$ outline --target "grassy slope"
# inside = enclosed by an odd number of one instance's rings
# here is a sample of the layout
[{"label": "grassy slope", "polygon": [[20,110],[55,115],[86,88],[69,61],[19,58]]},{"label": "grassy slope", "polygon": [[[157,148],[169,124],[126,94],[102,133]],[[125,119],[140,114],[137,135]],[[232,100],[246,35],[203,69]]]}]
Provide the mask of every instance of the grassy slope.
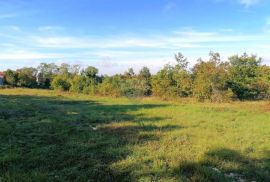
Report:
[{"label": "grassy slope", "polygon": [[123,98],[114,99],[110,98],[97,98],[81,95],[62,94],[44,90],[10,89],[8,90],[0,90],[0,181],[117,181],[230,181],[242,179],[261,181],[270,181],[270,104],[266,102],[252,102],[225,104],[174,103],[157,101],[153,99],[130,100]]}]

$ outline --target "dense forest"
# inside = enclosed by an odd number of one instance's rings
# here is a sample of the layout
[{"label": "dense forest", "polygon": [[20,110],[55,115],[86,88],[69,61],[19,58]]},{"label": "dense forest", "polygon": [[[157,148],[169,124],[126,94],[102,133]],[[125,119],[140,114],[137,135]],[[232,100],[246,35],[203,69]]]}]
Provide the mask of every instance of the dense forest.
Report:
[{"label": "dense forest", "polygon": [[219,53],[210,52],[209,60],[198,59],[198,62],[190,69],[187,60],[180,52],[175,55],[176,64],[167,64],[159,71],[156,74],[152,75],[147,67],[143,67],[136,75],[131,67],[123,74],[118,74],[111,76],[102,76],[98,75],[98,69],[91,66],[81,69],[79,65],[73,65],[63,64],[59,66],[53,63],[49,64],[45,63],[41,63],[37,68],[28,67],[15,70],[5,70],[5,85],[11,87],[20,87],[37,88],[52,89],[77,93],[82,93],[92,95],[111,96],[115,97],[124,96],[130,97],[155,96],[160,97],[163,99],[193,97],[199,101],[226,102],[232,100],[245,100],[270,99],[270,67],[262,64],[261,59],[254,55],[249,55],[245,53],[241,56],[235,55],[228,58],[228,61],[221,61]]}]

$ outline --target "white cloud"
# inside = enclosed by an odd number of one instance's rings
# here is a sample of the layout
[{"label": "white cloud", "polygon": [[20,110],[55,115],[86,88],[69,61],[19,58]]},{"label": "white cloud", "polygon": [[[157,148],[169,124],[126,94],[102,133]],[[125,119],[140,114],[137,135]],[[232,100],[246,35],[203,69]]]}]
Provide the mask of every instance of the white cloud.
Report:
[{"label": "white cloud", "polygon": [[270,40],[270,36],[261,34],[255,35],[244,34],[233,32],[203,32],[192,30],[187,31],[176,31],[172,33],[166,35],[144,36],[139,36],[127,37],[123,36],[109,37],[83,37],[61,36],[36,36],[28,38],[28,44],[38,47],[45,48],[70,49],[132,49],[183,49],[200,48],[204,48],[209,46],[209,44],[214,44],[218,46],[218,44],[233,43],[240,43],[256,41],[261,41]]},{"label": "white cloud", "polygon": [[16,60],[37,59],[55,58],[61,56],[62,55],[56,54],[48,54],[35,52],[20,50],[16,50],[14,51],[4,52],[0,52],[0,60],[7,60],[5,61],[12,60]]},{"label": "white cloud", "polygon": [[[99,37],[87,36],[83,37],[69,36],[64,36],[54,32],[53,36],[44,32],[44,36],[39,35],[39,32],[30,34],[21,31],[15,34],[7,34],[8,38],[0,44],[0,61],[7,65],[6,61],[14,62],[21,60],[36,60],[50,62],[58,60],[62,62],[75,63],[83,65],[92,65],[98,67],[102,73],[112,74],[118,72],[122,72],[131,66],[137,70],[144,65],[150,67],[154,72],[169,62],[174,62],[173,54],[179,51],[183,52],[189,59],[191,65],[195,63],[198,57],[202,57],[206,59],[210,50],[218,51],[225,57],[235,53],[241,53],[246,51],[250,53],[256,53],[263,57],[270,57],[269,47],[265,46],[263,49],[260,45],[266,45],[270,40],[270,35],[266,33],[254,34],[248,34],[238,33],[232,30],[228,31],[221,30],[217,31],[199,31],[190,28],[171,32],[161,35],[152,35],[122,36],[124,35],[105,37]],[[34,66],[26,62],[27,66]]]}]

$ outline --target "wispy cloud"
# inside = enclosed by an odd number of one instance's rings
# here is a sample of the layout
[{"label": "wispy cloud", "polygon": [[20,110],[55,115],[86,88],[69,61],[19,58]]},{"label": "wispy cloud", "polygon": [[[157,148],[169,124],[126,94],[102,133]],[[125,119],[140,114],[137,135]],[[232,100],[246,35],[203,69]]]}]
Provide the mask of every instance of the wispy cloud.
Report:
[{"label": "wispy cloud", "polygon": [[6,14],[0,14],[0,19],[4,19],[13,18],[17,16],[17,14],[13,13],[10,13]]},{"label": "wispy cloud", "polygon": [[258,4],[264,0],[211,0],[216,3],[222,3],[220,2],[225,3],[237,3],[243,6],[247,9],[257,4]]},{"label": "wispy cloud", "polygon": [[53,26],[49,25],[51,26],[42,26],[38,27],[38,30],[41,32],[46,32],[53,33],[58,32],[64,30],[64,28],[60,26]]},{"label": "wispy cloud", "polygon": [[63,36],[49,37],[45,37],[37,36],[32,38],[33,44],[36,44],[38,46],[48,48],[78,48],[76,49],[95,48],[103,49],[110,48],[169,48],[174,47],[185,48],[198,47],[198,45],[192,43],[186,42],[176,38],[170,37],[162,37],[162,36],[146,38],[147,37],[126,37],[118,36],[120,37],[101,38],[81,37]]},{"label": "wispy cloud", "polygon": [[163,11],[166,12],[168,12],[176,8],[177,6],[177,4],[175,2],[171,1],[167,3],[166,3],[164,7],[163,6]]},{"label": "wispy cloud", "polygon": [[49,54],[37,52],[31,51],[20,50],[16,50],[14,51],[0,52],[0,60],[23,60],[30,59],[28,60],[35,59],[41,59],[56,58],[60,56],[59,54]]},{"label": "wispy cloud", "polygon": [[187,31],[175,31],[166,35],[137,36],[132,36],[128,37],[124,36],[104,37],[84,37],[62,36],[34,36],[28,37],[28,43],[34,45],[38,47],[48,48],[69,49],[123,49],[133,48],[138,49],[142,48],[147,49],[161,49],[198,48],[202,48],[210,44],[229,43],[240,43],[256,41],[261,41],[270,40],[270,37],[267,35],[259,34],[255,35],[243,34],[229,31],[225,32],[204,32],[193,30]]},{"label": "wispy cloud", "polygon": [[247,8],[251,7],[251,6],[256,4],[260,2],[260,0],[239,0],[239,3],[243,5]]},{"label": "wispy cloud", "polygon": [[157,70],[165,64],[174,60],[172,55],[181,50],[189,59],[193,65],[199,56],[207,58],[209,50],[218,51],[223,55],[228,56],[233,53],[242,53],[246,51],[252,53],[257,53],[261,56],[266,57],[270,57],[268,45],[257,49],[262,45],[266,45],[270,40],[270,35],[266,33],[250,34],[236,32],[232,30],[228,31],[221,30],[213,31],[200,31],[191,28],[187,29],[182,29],[161,34],[128,36],[120,35],[98,37],[96,36],[81,36],[61,35],[61,33],[49,34],[44,33],[40,34],[39,29],[36,29],[37,32],[29,34],[21,31],[15,34],[10,34],[0,46],[0,61],[15,60],[37,60],[49,62],[59,60],[67,62],[79,62],[83,65],[89,64],[96,66],[109,73],[121,72],[130,66],[138,68],[143,65],[151,67],[153,70]]}]

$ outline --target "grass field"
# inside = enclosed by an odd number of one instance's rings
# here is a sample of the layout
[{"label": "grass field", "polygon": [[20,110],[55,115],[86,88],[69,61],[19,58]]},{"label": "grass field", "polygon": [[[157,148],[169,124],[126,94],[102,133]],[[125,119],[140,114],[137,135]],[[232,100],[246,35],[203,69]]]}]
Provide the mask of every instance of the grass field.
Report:
[{"label": "grass field", "polygon": [[0,181],[153,181],[270,181],[270,102],[239,102],[224,104],[181,102],[164,102],[149,98],[139,99],[90,97],[85,95],[75,95],[45,90],[15,89],[2,89],[0,93]]}]

